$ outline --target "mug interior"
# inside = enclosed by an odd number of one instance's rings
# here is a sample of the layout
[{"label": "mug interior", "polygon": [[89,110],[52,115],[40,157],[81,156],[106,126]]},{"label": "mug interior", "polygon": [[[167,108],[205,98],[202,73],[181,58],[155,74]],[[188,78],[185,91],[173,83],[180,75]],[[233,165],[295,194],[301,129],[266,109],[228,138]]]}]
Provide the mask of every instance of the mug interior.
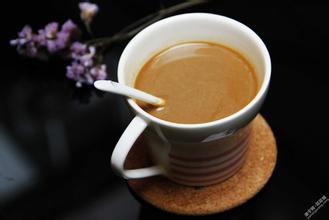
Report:
[{"label": "mug interior", "polygon": [[270,79],[271,67],[270,56],[262,40],[249,28],[241,23],[227,17],[218,15],[203,13],[191,13],[189,14],[184,14],[171,17],[161,20],[149,26],[136,35],[128,44],[121,55],[118,67],[118,81],[129,86],[133,86],[136,77],[142,67],[149,59],[160,51],[171,46],[185,42],[202,41],[217,43],[227,46],[241,53],[252,65],[256,71],[260,86],[257,94],[251,102],[237,112],[227,117],[210,122],[197,124],[183,124],[166,121],[155,117],[147,113],[135,103],[132,99],[128,99],[128,102],[135,111],[145,117],[149,120],[162,125],[172,127],[197,128],[223,123],[233,119],[249,109],[263,98],[266,92]]}]

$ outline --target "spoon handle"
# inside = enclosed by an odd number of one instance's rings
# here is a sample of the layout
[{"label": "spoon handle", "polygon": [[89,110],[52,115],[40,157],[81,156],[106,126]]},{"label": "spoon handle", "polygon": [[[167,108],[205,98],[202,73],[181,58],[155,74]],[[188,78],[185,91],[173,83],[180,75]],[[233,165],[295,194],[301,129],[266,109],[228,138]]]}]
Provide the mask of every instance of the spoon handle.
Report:
[{"label": "spoon handle", "polygon": [[119,83],[109,80],[99,80],[94,83],[95,87],[100,90],[117,94],[126,96],[127,97],[132,98],[152,104],[157,106],[161,106],[164,105],[164,100],[162,99],[147,93]]}]

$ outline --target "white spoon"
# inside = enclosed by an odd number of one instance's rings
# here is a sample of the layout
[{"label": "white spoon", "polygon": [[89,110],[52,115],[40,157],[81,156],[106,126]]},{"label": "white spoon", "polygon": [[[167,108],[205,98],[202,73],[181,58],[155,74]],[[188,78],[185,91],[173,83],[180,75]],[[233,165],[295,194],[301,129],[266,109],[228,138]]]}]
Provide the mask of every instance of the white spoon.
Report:
[{"label": "white spoon", "polygon": [[99,80],[94,82],[94,86],[98,89],[107,92],[109,92],[121,95],[139,100],[156,106],[163,106],[166,102],[162,99],[142,91],[122,84],[109,80]]}]

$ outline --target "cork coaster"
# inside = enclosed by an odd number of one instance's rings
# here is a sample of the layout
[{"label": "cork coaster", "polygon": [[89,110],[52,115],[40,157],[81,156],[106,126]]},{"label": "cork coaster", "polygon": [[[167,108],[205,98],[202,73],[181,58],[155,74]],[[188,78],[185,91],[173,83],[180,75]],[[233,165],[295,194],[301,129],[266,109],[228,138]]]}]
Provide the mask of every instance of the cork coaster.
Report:
[{"label": "cork coaster", "polygon": [[[270,127],[262,116],[258,115],[252,123],[253,128],[249,143],[249,148],[246,157],[246,161],[240,170],[233,176],[221,183],[204,187],[190,187],[177,184],[162,176],[152,177],[142,179],[130,180],[127,182],[130,189],[138,198],[162,210],[173,213],[183,215],[204,215],[217,213],[225,211],[240,205],[256,195],[268,181],[274,169],[276,163],[277,149],[275,139]],[[140,138],[133,147],[128,156],[125,164],[125,168],[130,169],[144,167],[151,165],[151,163],[148,159],[147,154],[147,148]]]}]

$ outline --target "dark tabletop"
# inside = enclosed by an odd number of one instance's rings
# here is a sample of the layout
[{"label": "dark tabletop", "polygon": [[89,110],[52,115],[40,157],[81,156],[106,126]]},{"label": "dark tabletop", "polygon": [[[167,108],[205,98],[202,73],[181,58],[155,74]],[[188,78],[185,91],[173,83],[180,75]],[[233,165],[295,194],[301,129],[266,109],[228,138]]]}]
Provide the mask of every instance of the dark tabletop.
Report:
[{"label": "dark tabletop", "polygon": [[[113,95],[100,93],[91,88],[76,89],[72,82],[65,77],[66,62],[56,59],[46,62],[28,59],[17,55],[15,49],[9,46],[9,39],[14,38],[23,25],[27,23],[38,28],[53,20],[63,22],[68,18],[79,21],[78,1],[53,0],[43,1],[7,1],[2,3],[1,18],[0,141],[0,220],[55,219],[61,220],[146,219],[185,219],[184,217],[172,215],[140,203],[130,194],[124,181],[112,173],[109,159],[114,146],[132,117],[123,99]],[[209,12],[228,16],[244,23],[254,30],[263,40],[267,46],[272,58],[273,71],[269,94],[261,112],[272,128],[276,137],[278,146],[278,161],[272,177],[262,191],[244,205],[221,214],[205,217],[207,219],[308,219],[303,215],[314,207],[323,196],[329,198],[329,146],[328,142],[329,120],[329,83],[327,75],[329,74],[329,53],[328,8],[324,5],[288,2],[280,3],[276,1],[255,4],[224,0],[211,2],[178,12]],[[162,7],[168,7],[180,1],[108,1],[98,1],[101,9],[94,22],[95,36],[110,36],[134,21],[158,10]],[[112,46],[106,54],[105,61],[108,67],[109,78],[116,79],[116,70],[119,57],[127,41],[123,41]],[[310,219],[329,219],[329,201],[317,210]]]}]

